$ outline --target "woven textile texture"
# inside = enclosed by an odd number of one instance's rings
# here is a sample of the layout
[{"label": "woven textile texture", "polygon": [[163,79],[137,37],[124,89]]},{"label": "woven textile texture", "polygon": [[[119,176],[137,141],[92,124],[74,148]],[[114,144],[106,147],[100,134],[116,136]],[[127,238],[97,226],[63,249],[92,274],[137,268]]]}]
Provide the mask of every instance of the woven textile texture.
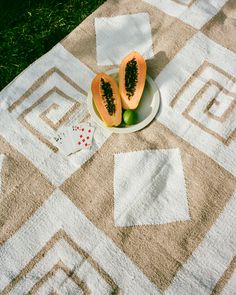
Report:
[{"label": "woven textile texture", "polygon": [[[117,0],[108,0],[64,39],[25,70],[0,93],[0,294],[105,294],[152,295],[156,294],[173,295],[236,295],[236,0]],[[132,50],[138,50],[147,60],[147,71],[157,84],[161,94],[161,110],[152,123],[141,131],[128,134],[114,134],[95,125],[87,110],[87,96],[92,80],[96,74],[117,67],[124,56]],[[82,150],[70,156],[64,156],[51,140],[52,136],[72,120],[79,122],[90,122],[95,128],[92,149]]]}]

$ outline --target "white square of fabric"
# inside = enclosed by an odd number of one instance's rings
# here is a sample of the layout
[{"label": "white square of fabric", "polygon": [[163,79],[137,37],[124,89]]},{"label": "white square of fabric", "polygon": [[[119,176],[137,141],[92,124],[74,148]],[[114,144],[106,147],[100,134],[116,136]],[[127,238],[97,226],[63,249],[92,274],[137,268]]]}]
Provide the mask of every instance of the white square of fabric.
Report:
[{"label": "white square of fabric", "polygon": [[104,17],[95,19],[96,40],[97,60],[98,65],[112,65],[119,64],[124,57],[129,53],[134,50],[139,52],[146,59],[150,58],[154,56],[152,45],[152,39],[150,21],[148,13],[139,13],[137,14],[125,15],[113,17]]},{"label": "white square of fabric", "polygon": [[116,226],[151,225],[163,224],[178,221],[190,220],[185,184],[183,167],[179,148],[174,149],[148,150],[116,154],[115,155],[114,182],[114,220]]}]

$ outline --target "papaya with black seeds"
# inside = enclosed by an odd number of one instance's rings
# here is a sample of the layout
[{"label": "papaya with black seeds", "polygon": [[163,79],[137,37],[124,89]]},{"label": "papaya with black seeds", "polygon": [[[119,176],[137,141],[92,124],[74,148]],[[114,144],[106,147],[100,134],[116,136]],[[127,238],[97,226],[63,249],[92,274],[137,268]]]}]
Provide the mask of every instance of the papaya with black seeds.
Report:
[{"label": "papaya with black seeds", "polygon": [[122,61],[119,68],[119,91],[121,96],[122,106],[125,109],[136,109],[138,106],[142,96],[145,84],[146,78],[146,74],[147,68],[145,60],[137,51],[133,51],[126,56]]},{"label": "papaya with black seeds", "polygon": [[91,87],[93,99],[94,103],[99,114],[101,118],[108,127],[117,126],[121,124],[122,118],[122,105],[118,86],[115,80],[110,76],[104,73],[101,73],[96,75],[92,82]]}]

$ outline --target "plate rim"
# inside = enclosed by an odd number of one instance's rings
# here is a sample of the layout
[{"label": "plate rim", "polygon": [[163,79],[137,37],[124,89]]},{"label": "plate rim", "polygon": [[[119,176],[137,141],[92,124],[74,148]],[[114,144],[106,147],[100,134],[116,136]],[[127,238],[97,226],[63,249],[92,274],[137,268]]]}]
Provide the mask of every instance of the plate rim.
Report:
[{"label": "plate rim", "polygon": [[[122,134],[132,133],[140,130],[144,128],[149,124],[152,122],[159,110],[160,109],[161,97],[159,89],[153,79],[147,74],[146,78],[151,86],[153,88],[156,90],[153,96],[154,102],[154,107],[151,113],[142,121],[137,124],[132,125],[129,127],[124,128],[116,127],[107,127],[104,123],[97,115],[93,107],[92,92],[90,88],[87,95],[87,102],[88,110],[92,118],[98,126],[113,133],[124,133]],[[114,74],[119,72],[118,68],[115,68],[104,72],[107,74]]]}]

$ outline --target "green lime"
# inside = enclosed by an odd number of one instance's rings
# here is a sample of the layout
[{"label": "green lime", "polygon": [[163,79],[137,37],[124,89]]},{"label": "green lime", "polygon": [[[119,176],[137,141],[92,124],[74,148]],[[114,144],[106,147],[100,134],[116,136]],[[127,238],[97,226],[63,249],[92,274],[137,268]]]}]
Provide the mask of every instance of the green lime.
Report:
[{"label": "green lime", "polygon": [[136,124],[137,122],[138,117],[136,112],[133,110],[125,110],[125,112],[123,114],[123,122],[124,120],[125,124],[130,125]]}]

